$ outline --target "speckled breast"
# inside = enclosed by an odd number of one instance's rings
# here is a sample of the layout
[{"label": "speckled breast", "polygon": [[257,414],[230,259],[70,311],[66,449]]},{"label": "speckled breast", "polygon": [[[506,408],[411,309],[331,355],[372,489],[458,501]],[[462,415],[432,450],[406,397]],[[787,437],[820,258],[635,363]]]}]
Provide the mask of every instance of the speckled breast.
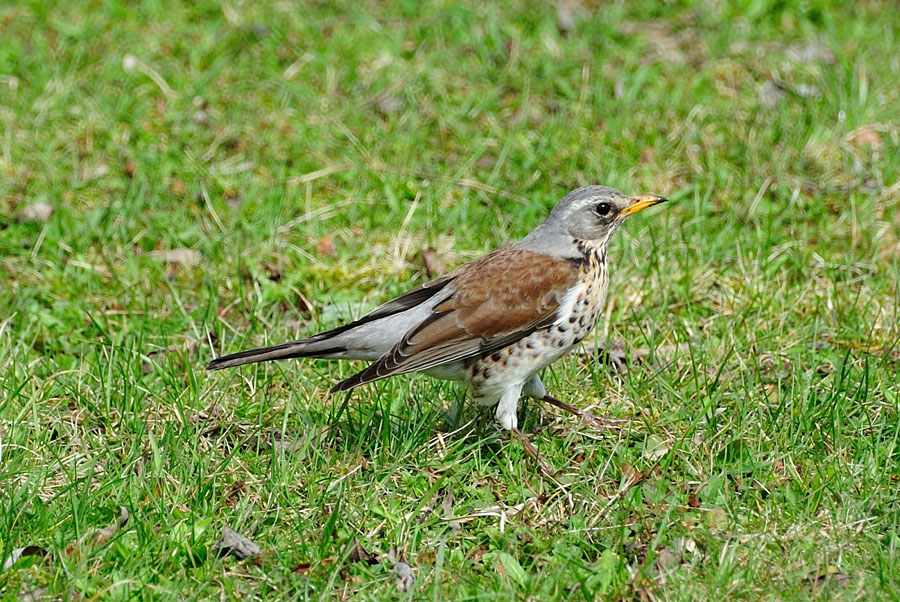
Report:
[{"label": "speckled breast", "polygon": [[581,274],[570,300],[561,305],[556,321],[551,326],[537,330],[507,347],[482,357],[467,361],[469,383],[474,393],[475,401],[479,403],[492,403],[503,389],[510,383],[523,381],[539,370],[563,356],[591,332],[603,309],[608,285],[608,275],[605,251],[588,253],[581,265]]},{"label": "speckled breast", "polygon": [[590,258],[582,269],[581,281],[585,283],[583,291],[577,294],[572,305],[572,309],[566,321],[571,326],[574,339],[573,345],[578,343],[592,331],[604,307],[609,281],[605,250],[598,253],[590,253]]}]

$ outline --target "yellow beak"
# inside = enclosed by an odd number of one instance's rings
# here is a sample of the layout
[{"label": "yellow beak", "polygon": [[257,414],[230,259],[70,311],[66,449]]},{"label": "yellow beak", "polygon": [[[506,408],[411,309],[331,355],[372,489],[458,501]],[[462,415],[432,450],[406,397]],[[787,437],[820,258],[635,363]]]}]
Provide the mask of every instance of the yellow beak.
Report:
[{"label": "yellow beak", "polygon": [[620,211],[619,216],[624,218],[647,208],[669,200],[657,195],[647,194],[636,196],[631,198],[631,204],[627,207]]}]

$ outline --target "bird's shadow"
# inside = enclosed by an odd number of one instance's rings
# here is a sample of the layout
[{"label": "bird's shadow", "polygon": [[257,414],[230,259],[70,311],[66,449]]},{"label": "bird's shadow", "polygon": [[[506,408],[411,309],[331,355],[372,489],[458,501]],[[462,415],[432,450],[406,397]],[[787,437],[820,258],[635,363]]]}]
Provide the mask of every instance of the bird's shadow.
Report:
[{"label": "bird's shadow", "polygon": [[328,425],[329,433],[333,446],[372,460],[380,455],[387,454],[395,459],[408,454],[420,455],[424,449],[435,445],[437,439],[447,449],[471,449],[479,447],[489,452],[491,456],[499,454],[510,436],[494,422],[495,407],[478,406],[468,399],[466,393],[451,385],[446,386],[442,384],[408,388],[393,386],[389,382],[373,386],[376,390],[368,394],[350,391],[336,397],[328,412],[318,417],[310,417],[316,422],[321,421]]}]

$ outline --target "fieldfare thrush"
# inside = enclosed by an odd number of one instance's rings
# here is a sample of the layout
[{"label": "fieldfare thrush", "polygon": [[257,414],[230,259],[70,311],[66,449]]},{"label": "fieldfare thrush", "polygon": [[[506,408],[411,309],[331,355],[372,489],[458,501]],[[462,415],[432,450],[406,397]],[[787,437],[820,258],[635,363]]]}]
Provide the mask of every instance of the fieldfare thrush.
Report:
[{"label": "fieldfare thrush", "polygon": [[606,186],[589,186],[576,189],[559,201],[545,221],[523,239],[507,245],[385,303],[356,321],[305,339],[233,354],[212,360],[206,369],[215,370],[251,363],[301,357],[373,361],[366,368],[334,386],[330,392],[343,391],[390,376],[419,371],[441,379],[460,381],[469,387],[476,404],[497,405],[496,418],[501,426],[516,435],[545,472],[549,470],[529,441],[517,429],[517,405],[521,394],[555,405],[599,425],[613,421],[597,417],[547,394],[538,372],[571,350],[592,330],[604,306],[609,280],[607,252],[610,238],[627,217],[667,199],[654,195],[629,196]]}]

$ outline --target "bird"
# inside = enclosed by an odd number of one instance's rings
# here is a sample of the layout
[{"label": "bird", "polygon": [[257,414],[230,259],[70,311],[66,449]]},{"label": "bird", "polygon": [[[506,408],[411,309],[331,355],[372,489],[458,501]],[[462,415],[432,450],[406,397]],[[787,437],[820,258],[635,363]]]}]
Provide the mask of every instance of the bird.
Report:
[{"label": "bird", "polygon": [[392,376],[415,372],[465,384],[476,404],[495,407],[496,423],[521,441],[527,453],[538,461],[545,474],[551,470],[518,427],[517,410],[521,395],[552,404],[598,425],[618,422],[596,416],[548,394],[540,378],[540,371],[576,347],[593,329],[604,308],[609,282],[608,248],[612,236],[628,217],[668,199],[654,194],[630,196],[608,186],[592,185],[574,189],[559,200],[544,221],[522,239],[508,244],[382,304],[359,319],[308,338],[231,354],[211,360],[206,370],[218,370],[246,364],[292,358],[317,358],[371,361],[368,366],[330,388],[332,394]]}]

